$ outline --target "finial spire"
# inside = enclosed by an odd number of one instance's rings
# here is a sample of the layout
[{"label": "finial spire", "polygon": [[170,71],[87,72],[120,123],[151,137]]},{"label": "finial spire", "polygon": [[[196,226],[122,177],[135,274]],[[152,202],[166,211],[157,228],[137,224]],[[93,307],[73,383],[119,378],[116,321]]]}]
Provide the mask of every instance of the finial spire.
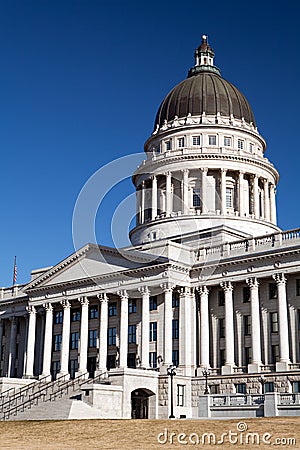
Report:
[{"label": "finial spire", "polygon": [[214,51],[208,43],[208,36],[203,33],[201,45],[197,48],[194,55],[195,59],[195,66],[190,69],[188,76],[196,75],[194,74],[205,71],[211,71],[220,74],[220,72],[218,68],[214,66]]}]

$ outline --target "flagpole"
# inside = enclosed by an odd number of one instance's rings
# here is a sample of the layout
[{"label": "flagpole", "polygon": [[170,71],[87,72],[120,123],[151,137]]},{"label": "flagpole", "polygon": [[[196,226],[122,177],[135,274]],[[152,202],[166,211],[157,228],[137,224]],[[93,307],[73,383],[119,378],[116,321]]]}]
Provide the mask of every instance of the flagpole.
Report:
[{"label": "flagpole", "polygon": [[13,277],[13,287],[16,283],[17,279],[17,270],[16,259],[16,255],[14,258],[14,262]]}]

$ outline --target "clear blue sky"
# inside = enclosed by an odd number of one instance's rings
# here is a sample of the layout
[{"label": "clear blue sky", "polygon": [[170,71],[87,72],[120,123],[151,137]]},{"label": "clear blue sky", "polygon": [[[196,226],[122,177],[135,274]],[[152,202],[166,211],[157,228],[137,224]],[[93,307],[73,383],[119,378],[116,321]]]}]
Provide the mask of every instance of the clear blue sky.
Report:
[{"label": "clear blue sky", "polygon": [[[281,173],[277,198],[279,227],[286,229],[300,227],[299,189],[300,185],[299,104],[299,37],[299,1],[225,1],[204,2],[193,0],[188,2],[170,1],[130,1],[12,0],[0,2],[0,77],[1,219],[0,286],[11,285],[14,254],[18,259],[18,283],[28,282],[31,269],[55,264],[73,252],[72,231],[72,214],[76,199],[83,185],[96,170],[113,159],[142,150],[144,142],[150,135],[156,111],[162,99],[172,87],[186,77],[187,71],[193,64],[193,54],[204,32],[216,53],[215,63],[221,69],[223,77],[231,81],[245,94],[253,108],[259,129],[268,142],[267,155]],[[110,222],[114,207],[133,190],[130,180],[113,189],[97,220],[97,237],[100,244],[111,245]]]}]

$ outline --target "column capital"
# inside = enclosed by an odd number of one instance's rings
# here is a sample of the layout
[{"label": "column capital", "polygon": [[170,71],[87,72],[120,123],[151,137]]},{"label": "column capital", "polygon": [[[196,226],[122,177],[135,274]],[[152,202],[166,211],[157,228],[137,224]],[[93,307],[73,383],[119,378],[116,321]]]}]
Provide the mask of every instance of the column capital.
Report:
[{"label": "column capital", "polygon": [[287,279],[286,278],[284,274],[285,273],[275,273],[277,274],[273,274],[272,277],[275,281],[277,285],[282,284],[286,284]]},{"label": "column capital", "polygon": [[64,309],[69,309],[71,308],[71,304],[68,299],[64,299],[60,301],[61,304]]},{"label": "column capital", "polygon": [[180,296],[184,296],[191,295],[192,291],[192,289],[188,286],[184,286],[179,288],[179,292]]},{"label": "column capital", "polygon": [[128,294],[126,290],[119,290],[118,292],[117,290],[117,294],[121,299],[122,300],[128,300]]},{"label": "column capital", "polygon": [[150,178],[152,181],[157,179],[157,175],[156,174],[153,174],[153,176],[152,174]]},{"label": "column capital", "polygon": [[181,171],[184,175],[188,175],[189,173],[189,169],[185,168],[186,169],[182,169]]},{"label": "column capital", "polygon": [[253,277],[251,278],[247,278],[246,280],[246,284],[251,288],[249,289],[258,288],[259,286],[259,282],[257,278]]},{"label": "column capital", "polygon": [[148,287],[146,286],[142,286],[138,288],[138,290],[142,296],[148,294],[146,295],[150,295],[150,291]]},{"label": "column capital", "polygon": [[165,292],[172,292],[176,285],[172,283],[168,282],[166,283],[164,283],[160,284],[160,286],[164,293]]},{"label": "column capital", "polygon": [[51,312],[53,311],[53,307],[51,303],[47,302],[48,303],[44,303],[43,306],[43,307],[46,311],[47,312]]},{"label": "column capital", "polygon": [[97,295],[98,300],[99,298],[100,303],[108,303],[108,295],[105,293],[101,293]]},{"label": "column capital", "polygon": [[222,174],[226,174],[227,173],[227,169],[225,168],[221,168],[220,170]]},{"label": "column capital", "polygon": [[36,309],[33,305],[30,305],[26,306],[27,313],[28,312],[31,316],[31,314],[35,314],[37,313]]},{"label": "column capital", "polygon": [[229,281],[225,281],[220,283],[221,288],[226,292],[230,292],[233,291],[233,286],[231,282]]},{"label": "column capital", "polygon": [[201,286],[197,286],[196,289],[201,297],[203,295],[208,295],[209,293],[209,289],[208,287],[204,285],[199,285]]},{"label": "column capital", "polygon": [[[16,316],[13,316],[9,317],[9,319],[12,325],[16,325],[17,324],[17,320]],[[27,307],[26,308],[27,310]]]},{"label": "column capital", "polygon": [[201,169],[200,169],[202,173],[207,174],[208,170],[208,168],[205,168],[201,167]]},{"label": "column capital", "polygon": [[163,174],[167,177],[171,177],[172,174],[171,171],[168,171]]},{"label": "column capital", "polygon": [[81,297],[79,297],[78,300],[82,306],[87,306],[89,305],[89,301],[87,297],[85,296]]}]

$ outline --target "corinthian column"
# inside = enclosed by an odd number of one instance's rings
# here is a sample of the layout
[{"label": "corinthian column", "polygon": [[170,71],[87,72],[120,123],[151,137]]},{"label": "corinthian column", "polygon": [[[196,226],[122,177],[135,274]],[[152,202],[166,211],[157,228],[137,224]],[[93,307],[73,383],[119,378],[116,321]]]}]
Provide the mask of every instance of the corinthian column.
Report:
[{"label": "corinthian column", "polygon": [[27,358],[25,372],[25,378],[33,378],[34,359],[35,347],[35,342],[36,320],[36,311],[35,306],[31,305],[26,307],[27,312],[28,310],[29,316],[28,334],[27,341]]},{"label": "corinthian column", "polygon": [[127,368],[128,341],[128,296],[127,291],[123,290],[118,292],[121,300],[121,307],[120,330],[120,362],[119,366],[122,368]]},{"label": "corinthian column", "polygon": [[149,288],[145,286],[138,289],[141,294],[142,298],[142,340],[141,363],[141,367],[145,368],[149,368],[149,332],[150,326],[149,317],[150,319],[149,310],[149,301],[150,293]]},{"label": "corinthian column", "polygon": [[210,368],[209,357],[210,340],[209,331],[209,312],[208,299],[209,291],[206,286],[199,286],[198,290],[200,298],[200,367],[205,368]]},{"label": "corinthian column", "polygon": [[269,183],[267,179],[265,179],[264,182],[264,215],[266,220],[269,221],[270,221],[270,204],[269,187]]},{"label": "corinthian column", "polygon": [[8,368],[8,377],[14,377],[15,362],[16,356],[16,347],[17,327],[17,320],[14,316],[10,318],[11,323],[10,342],[9,347]]},{"label": "corinthian column", "polygon": [[253,178],[253,189],[254,207],[254,217],[258,220],[260,215],[259,210],[259,196],[258,183],[258,179],[257,175],[254,175]]},{"label": "corinthian column", "polygon": [[270,219],[272,223],[276,224],[277,220],[276,219],[276,208],[275,191],[275,187],[272,183],[270,186]]},{"label": "corinthian column", "polygon": [[222,215],[226,215],[227,211],[226,204],[226,176],[227,170],[223,168],[221,170],[221,184],[220,182],[221,190],[221,213]]},{"label": "corinthian column", "polygon": [[257,278],[250,278],[246,280],[246,282],[250,289],[251,315],[251,329],[252,351],[252,362],[248,366],[248,372],[251,373],[259,372],[262,363],[261,358],[261,331],[260,316],[259,293],[259,284]]},{"label": "corinthian column", "polygon": [[244,215],[244,176],[244,172],[240,171],[239,173],[238,186],[238,190],[239,208],[239,214],[242,218]]},{"label": "corinthian column", "polygon": [[279,332],[280,354],[280,362],[276,364],[276,371],[281,371],[288,370],[288,364],[290,363],[289,344],[289,337],[288,314],[287,306],[286,285],[286,279],[283,273],[278,273],[273,275],[273,279],[275,280],[277,285],[278,299]]},{"label": "corinthian column", "polygon": [[153,176],[152,179],[152,220],[156,220],[155,219],[157,215],[157,178],[154,174]]},{"label": "corinthian column", "polygon": [[79,365],[78,372],[81,374],[87,373],[87,364],[88,342],[88,314],[89,300],[85,297],[80,297],[79,301],[81,305],[81,319],[80,338],[80,342]]},{"label": "corinthian column", "polygon": [[224,291],[225,297],[225,342],[226,346],[225,351],[225,366],[222,367],[222,374],[229,374],[233,372],[233,367],[235,366],[234,349],[235,351],[234,332],[234,326],[233,303],[233,287],[230,281],[220,283],[220,285]]},{"label": "corinthian column", "polygon": [[172,311],[172,291],[175,286],[170,283],[163,283],[161,287],[164,293],[164,366],[168,366],[172,364],[172,318],[173,320]]},{"label": "corinthian column", "polygon": [[166,175],[166,214],[169,215],[171,214],[172,210],[172,201],[171,182],[171,172],[167,172]]},{"label": "corinthian column", "polygon": [[101,373],[107,371],[107,341],[108,319],[108,295],[104,293],[99,295],[100,303],[100,318],[99,341],[99,350],[98,348],[99,353],[98,372]]},{"label": "corinthian column", "polygon": [[184,214],[188,214],[189,212],[189,207],[188,188],[188,180],[189,170],[187,169],[183,169],[185,170],[182,170],[183,177],[182,180],[182,213]]},{"label": "corinthian column", "polygon": [[62,342],[61,353],[61,368],[60,372],[57,376],[66,376],[69,372],[69,359],[70,337],[70,313],[71,305],[67,298],[61,301],[64,311],[63,316]]},{"label": "corinthian column", "polygon": [[51,303],[44,303],[43,306],[46,312],[45,328],[44,339],[44,347],[43,360],[42,377],[46,376],[50,378],[51,374],[51,363],[52,341],[52,337],[53,315],[53,308]]}]

